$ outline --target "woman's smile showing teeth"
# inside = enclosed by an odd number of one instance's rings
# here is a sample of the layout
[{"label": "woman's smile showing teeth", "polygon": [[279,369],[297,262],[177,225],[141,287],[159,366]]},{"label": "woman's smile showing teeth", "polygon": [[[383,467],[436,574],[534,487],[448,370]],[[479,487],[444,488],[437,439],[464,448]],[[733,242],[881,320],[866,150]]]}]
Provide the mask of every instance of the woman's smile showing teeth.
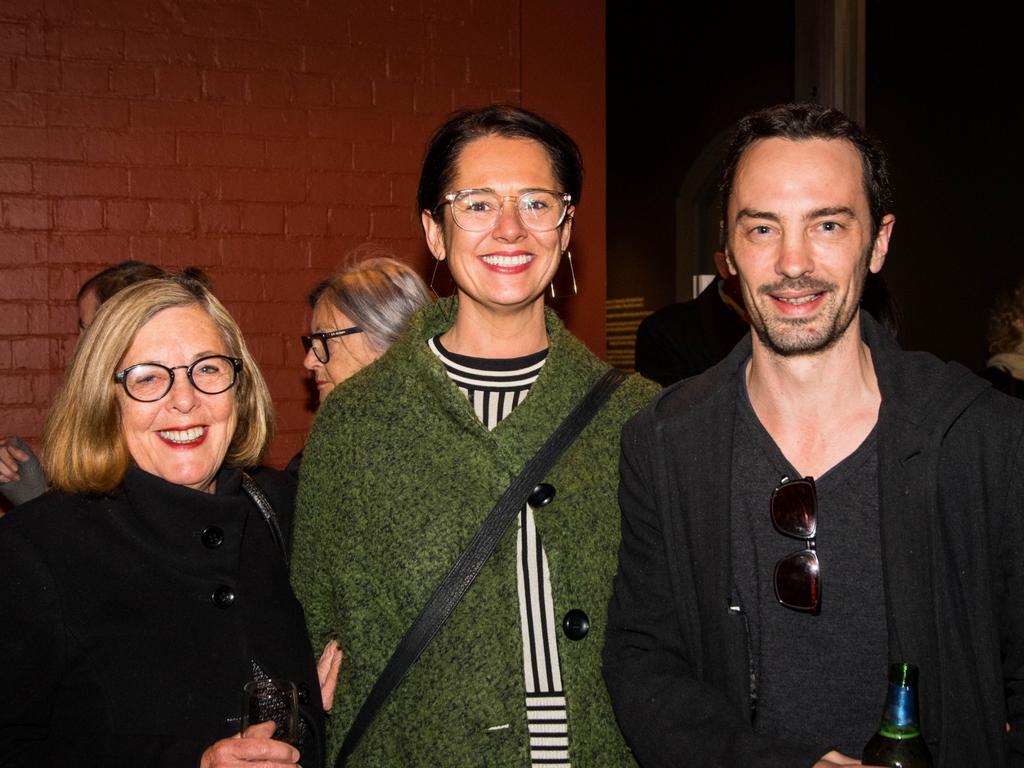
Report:
[{"label": "woman's smile showing teeth", "polygon": [[180,430],[166,430],[158,432],[159,437],[167,442],[177,445],[191,445],[198,444],[206,434],[206,427],[198,426]]},{"label": "woman's smile showing teeth", "polygon": [[492,266],[505,267],[511,267],[520,266],[529,263],[534,257],[530,254],[505,255],[493,254],[489,254],[481,257],[484,262]]},{"label": "woman's smile showing teeth", "polygon": [[[560,191],[566,180],[555,175],[552,159],[544,145],[531,139],[486,135],[468,140],[449,167],[446,190],[438,189],[439,198],[421,211],[421,219],[432,255],[440,261],[446,261],[459,296],[461,321],[467,327],[476,325],[483,317],[472,320],[461,312],[498,313],[484,323],[490,327],[497,316],[504,322],[520,311],[542,318],[544,309],[544,295],[569,244],[573,211],[570,193]],[[468,199],[458,202],[464,193]]]}]

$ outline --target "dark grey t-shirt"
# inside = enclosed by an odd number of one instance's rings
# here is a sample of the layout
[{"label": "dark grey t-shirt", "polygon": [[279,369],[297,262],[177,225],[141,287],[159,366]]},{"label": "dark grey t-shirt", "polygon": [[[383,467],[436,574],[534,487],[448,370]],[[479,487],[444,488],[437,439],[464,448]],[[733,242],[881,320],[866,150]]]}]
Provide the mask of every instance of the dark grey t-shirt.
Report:
[{"label": "dark grey t-shirt", "polygon": [[734,439],[731,494],[733,569],[738,601],[749,618],[758,697],[755,729],[759,733],[799,743],[827,743],[849,756],[859,758],[864,745],[877,728],[885,697],[888,655],[879,529],[877,442],[874,430],[854,452],[815,481],[818,495],[816,546],[820,565],[821,613],[815,616],[779,605],[772,589],[776,561],[805,547],[805,542],[779,534],[773,527],[769,510],[771,493],[784,477],[799,477],[755,415],[741,375]]}]

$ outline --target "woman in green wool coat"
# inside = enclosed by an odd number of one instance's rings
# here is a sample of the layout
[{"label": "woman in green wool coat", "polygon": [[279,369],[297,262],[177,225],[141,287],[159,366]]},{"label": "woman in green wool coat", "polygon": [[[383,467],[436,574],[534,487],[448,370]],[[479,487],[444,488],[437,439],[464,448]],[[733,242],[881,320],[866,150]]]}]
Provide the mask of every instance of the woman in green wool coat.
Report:
[{"label": "woman in green wool coat", "polygon": [[[544,296],[567,249],[583,176],[578,147],[566,134],[532,112],[497,106],[459,114],[440,128],[429,144],[417,196],[427,243],[436,260],[447,262],[458,292],[418,312],[404,336],[375,363],[346,382],[322,404],[306,448],[295,528],[293,579],[316,645],[335,637],[347,652],[328,730],[328,755],[336,754],[353,719],[397,644],[508,485],[608,367],[595,357],[544,306]],[[617,470],[619,429],[658,389],[653,383],[633,376],[624,383],[544,478],[555,494],[533,495],[451,617],[385,704],[347,763],[354,766],[629,766],[634,764],[616,725],[601,676],[600,656],[618,544]]]}]

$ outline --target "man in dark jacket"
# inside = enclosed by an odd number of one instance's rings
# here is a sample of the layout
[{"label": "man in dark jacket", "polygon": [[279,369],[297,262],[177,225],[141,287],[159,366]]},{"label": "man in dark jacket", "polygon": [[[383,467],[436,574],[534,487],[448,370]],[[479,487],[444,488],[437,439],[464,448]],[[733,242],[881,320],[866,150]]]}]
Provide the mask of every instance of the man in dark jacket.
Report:
[{"label": "man in dark jacket", "polygon": [[723,231],[730,270],[739,277],[754,331],[716,368],[666,390],[624,428],[620,496],[624,531],[605,647],[605,675],[621,727],[642,766],[765,766],[817,768],[856,764],[882,713],[888,662],[907,661],[920,666],[921,726],[937,766],[1024,766],[1024,409],[962,368],[921,353],[904,353],[858,305],[866,275],[883,266],[894,222],[885,156],[848,118],[836,111],[807,104],[769,109],[743,119],[727,158],[723,187]]},{"label": "man in dark jacket", "polygon": [[748,330],[748,319],[739,294],[738,279],[728,273],[723,252],[716,252],[714,256],[719,275],[695,298],[689,301],[671,304],[654,312],[642,320],[636,335],[635,360],[637,373],[666,386],[701,373],[723,359]]}]

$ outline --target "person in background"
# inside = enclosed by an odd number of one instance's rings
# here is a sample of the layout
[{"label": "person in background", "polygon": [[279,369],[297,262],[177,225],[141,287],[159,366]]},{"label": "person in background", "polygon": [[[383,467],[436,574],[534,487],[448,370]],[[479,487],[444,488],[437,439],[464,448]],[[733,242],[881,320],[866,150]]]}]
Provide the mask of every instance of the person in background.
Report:
[{"label": "person in background", "polygon": [[[378,358],[399,338],[412,314],[431,300],[430,290],[412,267],[392,257],[377,254],[355,261],[334,276],[318,284],[308,297],[312,312],[310,334],[300,337],[306,353],[302,364],[310,373],[317,390],[318,402],[322,402],[335,387]],[[300,450],[289,463],[287,469],[297,477],[304,454]],[[356,251],[350,257],[364,251]]]},{"label": "person in background", "polygon": [[[316,645],[336,636],[348,654],[328,731],[328,758],[333,759],[362,703],[398,643],[509,484],[585,394],[609,370],[544,307],[544,296],[567,251],[582,186],[582,163],[576,142],[547,120],[519,107],[495,106],[456,114],[429,141],[420,179],[418,204],[428,249],[448,266],[458,292],[414,314],[406,333],[377,360],[341,385],[321,406],[308,441],[301,476],[292,576]],[[655,393],[657,386],[636,375],[626,380],[550,470],[461,602],[382,709],[347,762],[348,766],[446,765],[628,766],[634,763],[616,726],[600,673],[600,651],[619,535],[615,474],[620,426]]]},{"label": "person in background", "polygon": [[[118,292],[129,285],[166,274],[162,268],[135,260],[125,260],[92,276],[81,285],[76,298],[79,317],[79,330],[84,331],[91,323],[100,306]],[[200,271],[192,268],[191,275],[201,280]]]},{"label": "person in background", "polygon": [[46,478],[38,458],[28,444],[15,435],[0,436],[0,493],[13,508],[42,494],[47,488]]},{"label": "person in background", "polygon": [[637,372],[665,386],[701,373],[722,359],[749,330],[748,319],[737,279],[729,273],[723,252],[715,252],[714,257],[718,275],[695,299],[665,306],[642,320],[636,335],[635,358]]},{"label": "person in background", "polygon": [[997,297],[989,314],[988,341],[989,358],[982,375],[1001,391],[1018,398],[1024,398],[1024,277],[1014,285],[1002,291]]},{"label": "person in background", "polygon": [[[46,479],[41,464],[29,445],[15,435],[0,436],[0,492],[12,506],[16,506],[42,494],[46,488]],[[139,261],[127,260],[103,270],[89,278],[81,285],[76,298],[78,310],[78,329],[83,333],[91,323],[100,306],[120,290],[132,284],[165,274],[164,269]],[[205,276],[197,268],[188,268],[187,273],[206,282]]]},{"label": "person in background", "polygon": [[321,403],[336,386],[381,356],[402,334],[410,317],[432,299],[428,286],[411,267],[396,259],[386,256],[375,256],[356,261],[331,278],[318,285],[309,296],[312,314],[310,335],[301,337],[306,354],[302,364],[312,374]]},{"label": "person in background", "polygon": [[[900,349],[887,331],[860,307],[866,276],[883,268],[893,231],[892,194],[884,151],[841,111],[806,103],[771,108],[741,119],[724,164],[722,199],[724,253],[741,286],[753,331],[717,367],[665,390],[623,430],[620,491],[623,534],[605,649],[605,678],[625,737],[644,768],[688,766],[800,768],[859,765],[863,747],[877,730],[890,662],[919,665],[921,729],[937,767],[1024,765],[1024,404],[1001,395],[961,366]],[[925,259],[918,268],[926,280],[931,264]]]},{"label": "person in background", "polygon": [[[322,765],[323,700],[330,700],[340,658],[336,644],[327,644],[319,675],[309,648],[302,610],[288,585],[287,564],[295,483],[287,473],[266,469],[242,470],[259,464],[275,431],[270,393],[230,314],[199,281],[169,275],[128,286],[105,304],[80,342],[48,416],[43,437],[43,458],[53,489],[0,519],[0,687],[12,694],[0,697],[0,764],[7,766],[138,766],[180,768],[289,764]],[[266,683],[275,677],[298,683],[303,727],[298,747],[271,739],[273,723],[253,725],[238,739],[242,686],[251,679]]]}]

